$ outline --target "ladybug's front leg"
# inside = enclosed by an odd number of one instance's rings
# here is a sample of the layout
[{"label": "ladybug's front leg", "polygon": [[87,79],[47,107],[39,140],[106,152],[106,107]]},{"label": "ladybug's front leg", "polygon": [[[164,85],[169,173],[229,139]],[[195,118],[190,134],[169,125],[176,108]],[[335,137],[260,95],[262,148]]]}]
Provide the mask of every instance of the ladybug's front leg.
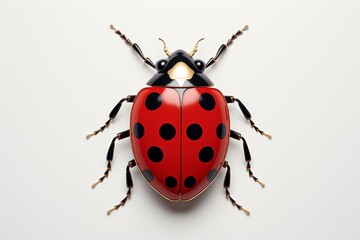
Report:
[{"label": "ladybug's front leg", "polygon": [[258,178],[254,176],[252,171],[251,170],[251,164],[250,166],[251,157],[250,153],[249,148],[245,139],[241,134],[233,130],[230,130],[230,137],[240,141],[241,139],[243,142],[243,146],[245,158],[245,160],[247,163],[247,170],[249,174],[250,177],[253,178],[254,181],[258,183],[264,188],[265,186],[265,184],[261,182]]},{"label": "ladybug's front leg", "polygon": [[92,183],[92,188],[95,188],[99,183],[103,182],[105,178],[107,178],[109,173],[111,170],[111,163],[113,159],[113,158],[115,143],[116,140],[120,140],[129,137],[131,131],[127,130],[117,134],[112,140],[110,146],[108,150],[106,159],[108,160],[107,168],[103,175],[98,181],[93,184]]},{"label": "ladybug's front leg", "polygon": [[222,44],[219,48],[215,56],[210,58],[205,67],[207,68],[209,67],[217,61],[218,59],[233,42],[237,37],[243,34],[243,32],[249,28],[248,25],[245,25],[242,30],[238,30],[236,33],[232,35],[230,39],[229,38],[226,44]]},{"label": "ladybug's front leg", "polygon": [[142,58],[145,63],[155,69],[156,68],[154,63],[152,62],[150,58],[144,56],[144,55],[141,49],[137,43],[132,43],[130,39],[125,36],[125,34],[124,34],[117,29],[112,25],[110,25],[110,29],[114,30],[116,34],[120,36],[121,39],[125,41],[125,43],[132,47],[138,55]]},{"label": "ladybug's front leg", "polygon": [[111,120],[112,120],[115,118],[119,111],[124,101],[133,103],[136,96],[137,95],[128,95],[128,96],[120,100],[116,106],[113,109],[110,113],[109,115],[109,119],[106,121],[104,125],[97,130],[90,134],[86,135],[87,140],[88,139],[93,136],[99,134],[97,133],[101,132],[110,125]]},{"label": "ladybug's front leg", "polygon": [[232,96],[225,96],[226,102],[228,103],[232,103],[237,102],[245,118],[250,121],[251,127],[253,127],[254,128],[256,132],[258,132],[262,135],[267,137],[269,139],[273,138],[272,137],[272,136],[259,129],[252,120],[251,117],[252,117],[250,113],[244,105],[240,100]]}]

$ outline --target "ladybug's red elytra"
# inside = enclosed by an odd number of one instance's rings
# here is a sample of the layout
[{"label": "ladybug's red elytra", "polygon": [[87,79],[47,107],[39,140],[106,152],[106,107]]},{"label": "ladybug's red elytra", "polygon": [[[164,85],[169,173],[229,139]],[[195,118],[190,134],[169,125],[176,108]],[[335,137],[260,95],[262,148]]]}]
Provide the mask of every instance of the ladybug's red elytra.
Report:
[{"label": "ladybug's red elytra", "polygon": [[246,141],[240,133],[230,129],[230,119],[227,104],[237,102],[244,116],[254,129],[261,134],[271,139],[270,135],[259,129],[252,120],[249,112],[239,99],[232,96],[225,96],[217,89],[213,87],[213,82],[203,73],[207,68],[216,62],[230,44],[248,28],[247,26],[235,33],[226,44],[222,44],[215,55],[206,64],[201,60],[192,59],[202,38],[197,42],[190,53],[180,50],[170,53],[164,40],[160,39],[164,45],[164,51],[169,58],[159,60],[155,65],[149,58],[144,56],[139,46],[111,25],[110,27],[129,45],[133,48],[146,64],[156,69],[157,73],[147,82],[148,87],[144,88],[136,95],[130,95],[120,100],[110,113],[108,121],[100,128],[87,136],[89,138],[104,130],[116,116],[123,102],[133,103],[130,119],[130,129],[119,133],[112,140],[107,155],[107,168],[103,176],[91,186],[94,188],[108,176],[110,171],[114,153],[115,141],[130,137],[134,158],[128,164],[126,168],[127,195],[119,204],[108,210],[108,214],[125,204],[130,196],[133,185],[130,168],[137,166],[145,179],[153,189],[165,198],[171,201],[188,201],[198,196],[213,182],[222,167],[227,169],[224,181],[225,194],[235,206],[249,215],[249,211],[245,209],[231,197],[228,189],[230,185],[230,167],[225,158],[230,138],[242,141],[247,169],[250,177],[264,187],[265,185],[254,176],[250,168],[251,155]]}]

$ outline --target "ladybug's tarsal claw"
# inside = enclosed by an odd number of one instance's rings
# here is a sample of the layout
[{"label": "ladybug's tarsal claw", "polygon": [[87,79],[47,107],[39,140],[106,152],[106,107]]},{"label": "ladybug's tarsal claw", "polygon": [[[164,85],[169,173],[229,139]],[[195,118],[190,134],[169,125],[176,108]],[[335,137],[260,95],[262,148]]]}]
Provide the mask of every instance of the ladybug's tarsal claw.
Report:
[{"label": "ladybug's tarsal claw", "polygon": [[92,184],[92,189],[94,189],[98,184],[102,182],[103,181],[99,180],[98,181]]},{"label": "ladybug's tarsal claw", "polygon": [[250,211],[246,209],[245,210],[242,206],[240,210],[243,210],[241,211],[245,212],[245,214],[249,216],[250,215]]},{"label": "ladybug's tarsal claw", "polygon": [[117,209],[114,207],[108,210],[107,211],[107,215],[109,215],[115,210]]},{"label": "ladybug's tarsal claw", "polygon": [[259,183],[263,189],[264,187],[265,189],[265,184],[257,179],[257,180],[254,181],[258,183]]},{"label": "ladybug's tarsal claw", "polygon": [[88,139],[96,134],[95,133],[96,132],[91,133],[86,135],[86,139]]},{"label": "ladybug's tarsal claw", "polygon": [[268,134],[264,133],[263,135],[266,136],[270,141],[272,138],[272,136]]}]

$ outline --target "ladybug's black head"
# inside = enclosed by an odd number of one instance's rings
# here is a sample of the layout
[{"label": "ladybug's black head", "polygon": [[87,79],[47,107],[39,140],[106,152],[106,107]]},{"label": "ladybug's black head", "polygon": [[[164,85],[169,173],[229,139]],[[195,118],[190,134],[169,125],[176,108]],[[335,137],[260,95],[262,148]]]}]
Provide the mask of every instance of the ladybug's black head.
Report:
[{"label": "ladybug's black head", "polygon": [[203,73],[205,69],[205,63],[201,60],[194,60],[193,56],[197,50],[198,41],[192,51],[193,52],[188,53],[182,50],[178,50],[172,53],[168,52],[165,42],[164,43],[164,50],[168,57],[169,58],[160,60],[156,64],[156,68],[158,72],[149,80],[147,84],[151,86],[181,87],[209,86],[213,85],[212,81]]}]

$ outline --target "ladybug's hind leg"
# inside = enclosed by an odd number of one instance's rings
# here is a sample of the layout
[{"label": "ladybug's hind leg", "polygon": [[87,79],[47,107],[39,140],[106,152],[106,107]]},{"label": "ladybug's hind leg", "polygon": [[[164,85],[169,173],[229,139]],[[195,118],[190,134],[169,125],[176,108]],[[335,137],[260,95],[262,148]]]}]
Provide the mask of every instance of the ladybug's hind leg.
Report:
[{"label": "ladybug's hind leg", "polygon": [[241,139],[243,142],[243,146],[245,158],[245,160],[247,163],[247,170],[249,174],[250,177],[253,178],[254,181],[258,183],[264,188],[265,186],[265,184],[261,182],[258,178],[254,176],[252,171],[251,170],[251,164],[250,166],[251,157],[250,153],[249,148],[245,139],[241,134],[233,130],[230,130],[230,137],[240,141]]},{"label": "ladybug's hind leg", "polygon": [[137,165],[134,159],[132,159],[132,160],[128,162],[128,166],[126,168],[126,181],[128,190],[125,198],[121,200],[121,202],[120,203],[116,205],[112,208],[107,211],[108,216],[109,215],[115,210],[116,210],[122,206],[125,205],[126,201],[130,198],[131,194],[131,190],[133,186],[133,182],[131,174],[130,169],[131,168]]},{"label": "ladybug's hind leg", "polygon": [[120,100],[117,104],[112,110],[109,115],[109,119],[107,120],[103,126],[102,126],[97,130],[96,130],[91,133],[86,135],[87,140],[88,139],[93,136],[98,134],[100,132],[105,131],[103,130],[109,126],[111,121],[115,118],[119,111],[124,101],[129,102],[133,102],[136,96],[134,95],[128,95],[128,96]]},{"label": "ladybug's hind leg", "polygon": [[107,178],[109,173],[111,170],[111,163],[113,159],[113,158],[115,143],[116,140],[120,140],[129,137],[130,131],[128,130],[116,134],[118,135],[112,139],[110,146],[107,153],[107,159],[108,165],[107,163],[107,168],[103,175],[98,181],[93,184],[92,183],[92,188],[95,188],[99,183],[103,182],[105,178]]},{"label": "ladybug's hind leg", "polygon": [[240,205],[232,198],[228,189],[230,186],[230,167],[227,161],[225,161],[223,165],[224,168],[228,168],[227,169],[224,181],[224,185],[223,185],[225,189],[226,196],[232,203],[235,206],[240,210],[245,212],[248,215],[250,215],[250,211],[249,211],[245,209]]},{"label": "ladybug's hind leg", "polygon": [[227,103],[232,103],[237,102],[244,116],[250,123],[252,128],[254,128],[254,130],[262,135],[267,137],[268,139],[272,139],[272,137],[271,135],[266,133],[258,128],[252,120],[252,117],[250,113],[243,103],[238,99],[232,96],[225,96]]}]

